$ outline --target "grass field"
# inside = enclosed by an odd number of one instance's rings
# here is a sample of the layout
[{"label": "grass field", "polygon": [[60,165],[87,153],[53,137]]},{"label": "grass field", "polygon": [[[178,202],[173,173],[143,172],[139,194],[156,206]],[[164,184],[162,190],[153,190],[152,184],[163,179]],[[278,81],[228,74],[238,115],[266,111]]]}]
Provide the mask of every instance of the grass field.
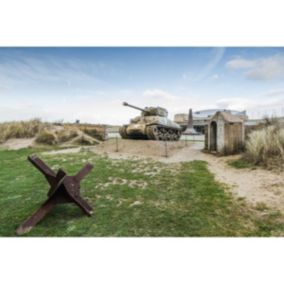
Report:
[{"label": "grass field", "polygon": [[243,158],[240,158],[240,159],[229,161],[228,164],[229,165],[232,167],[239,169],[252,169],[257,167],[253,164],[249,162]]},{"label": "grass field", "polygon": [[85,217],[79,208],[71,204],[59,205],[26,236],[260,236],[283,235],[284,230],[281,215],[266,208],[250,208],[243,200],[233,198],[225,186],[216,182],[213,175],[208,171],[206,163],[201,161],[167,165],[150,160],[114,160],[86,151],[77,154],[47,155],[42,154],[44,150],[25,149],[16,151],[0,150],[0,236],[14,236],[17,226],[33,213],[46,198],[48,187],[44,178],[26,159],[29,154],[36,153],[55,169],[62,167],[72,174],[76,173],[87,161],[94,164],[94,169],[82,183],[82,194],[94,208],[94,213],[92,217]]}]

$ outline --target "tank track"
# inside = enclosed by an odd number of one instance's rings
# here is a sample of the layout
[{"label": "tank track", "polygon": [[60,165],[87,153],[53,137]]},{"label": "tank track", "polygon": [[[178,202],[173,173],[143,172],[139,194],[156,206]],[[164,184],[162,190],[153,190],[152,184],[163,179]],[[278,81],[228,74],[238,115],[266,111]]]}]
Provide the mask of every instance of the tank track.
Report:
[{"label": "tank track", "polygon": [[167,128],[162,126],[154,125],[150,125],[152,126],[147,126],[146,131],[147,136],[149,140],[171,141],[177,141],[180,139],[181,135],[181,130],[171,129],[173,128]]},{"label": "tank track", "polygon": [[119,133],[122,139],[129,139],[129,138],[126,131],[127,126],[121,126],[119,129]]}]

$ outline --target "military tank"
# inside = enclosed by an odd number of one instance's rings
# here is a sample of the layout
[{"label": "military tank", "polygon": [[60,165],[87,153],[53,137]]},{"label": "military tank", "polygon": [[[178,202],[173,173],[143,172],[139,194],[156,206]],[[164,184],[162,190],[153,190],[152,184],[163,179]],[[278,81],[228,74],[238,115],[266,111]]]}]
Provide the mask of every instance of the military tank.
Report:
[{"label": "military tank", "polygon": [[167,110],[163,108],[159,107],[147,107],[143,109],[129,104],[125,102],[122,104],[124,105],[141,111],[141,115],[134,118],[130,120],[130,124],[124,125],[119,128],[119,133],[123,139],[137,139],[154,140],[175,141],[179,140],[182,130],[180,126],[176,123],[167,118],[168,114]]}]

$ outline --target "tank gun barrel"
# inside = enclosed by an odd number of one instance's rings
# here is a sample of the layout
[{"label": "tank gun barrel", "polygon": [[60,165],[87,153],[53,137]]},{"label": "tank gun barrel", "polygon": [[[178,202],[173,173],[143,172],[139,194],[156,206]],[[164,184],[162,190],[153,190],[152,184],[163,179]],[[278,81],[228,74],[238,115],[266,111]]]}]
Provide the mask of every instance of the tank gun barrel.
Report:
[{"label": "tank gun barrel", "polygon": [[127,103],[128,102],[123,102],[123,105],[126,106],[139,110],[146,113],[147,111],[146,110],[132,105]]}]

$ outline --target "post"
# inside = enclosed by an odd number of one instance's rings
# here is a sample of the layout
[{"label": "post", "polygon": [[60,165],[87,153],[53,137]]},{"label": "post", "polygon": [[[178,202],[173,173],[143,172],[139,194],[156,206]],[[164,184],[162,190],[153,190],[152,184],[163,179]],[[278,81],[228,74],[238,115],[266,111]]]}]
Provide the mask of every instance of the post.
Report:
[{"label": "post", "polygon": [[184,135],[185,146],[187,146],[187,135]]},{"label": "post", "polygon": [[164,143],[165,149],[165,156],[167,159],[168,155],[168,151],[167,142],[165,139]]},{"label": "post", "polygon": [[116,138],[116,152],[118,152],[119,151],[118,146],[118,137],[117,134],[115,140]]}]

